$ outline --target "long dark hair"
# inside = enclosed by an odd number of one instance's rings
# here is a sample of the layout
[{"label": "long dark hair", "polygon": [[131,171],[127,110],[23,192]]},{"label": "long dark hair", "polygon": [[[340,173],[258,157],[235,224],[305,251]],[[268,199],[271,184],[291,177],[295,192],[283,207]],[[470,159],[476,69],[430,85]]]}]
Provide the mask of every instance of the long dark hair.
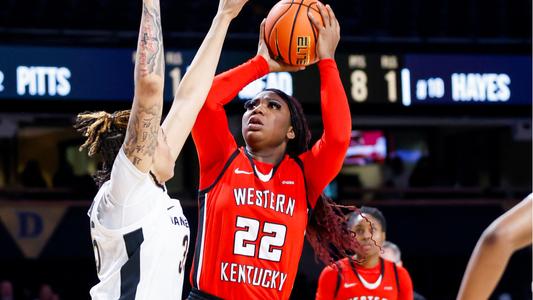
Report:
[{"label": "long dark hair", "polygon": [[[342,206],[335,203],[328,197],[322,193],[319,197],[313,210],[311,217],[308,221],[306,232],[306,237],[313,249],[317,258],[325,264],[330,264],[339,259],[353,254],[359,245],[347,225],[348,220],[346,216],[347,212],[357,211],[357,207]],[[297,99],[277,89],[267,89],[264,91],[270,91],[275,93],[283,99],[288,105],[290,112],[291,123],[296,137],[288,142],[286,151],[289,156],[295,157],[309,150],[311,138],[311,133],[301,105]]]},{"label": "long dark hair", "polygon": [[85,112],[78,114],[74,127],[79,132],[87,139],[80,147],[79,150],[88,149],[88,155],[91,157],[99,153],[101,160],[101,165],[96,173],[93,177],[98,187],[101,187],[103,183],[109,180],[112,166],[117,155],[124,141],[130,113],[130,109],[110,114],[104,111],[94,112]]}]

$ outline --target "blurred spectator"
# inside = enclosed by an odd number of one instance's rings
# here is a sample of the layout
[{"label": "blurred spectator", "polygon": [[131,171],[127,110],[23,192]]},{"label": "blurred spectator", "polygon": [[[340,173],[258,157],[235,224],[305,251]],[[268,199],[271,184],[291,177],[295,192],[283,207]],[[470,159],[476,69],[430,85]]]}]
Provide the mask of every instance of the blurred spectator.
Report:
[{"label": "blurred spectator", "polygon": [[395,244],[389,241],[385,241],[382,246],[382,250],[381,257],[388,260],[393,262],[400,266],[403,266],[403,263],[401,259],[401,252],[398,246]]},{"label": "blurred spectator", "polygon": [[0,300],[12,300],[14,299],[13,286],[11,282],[7,280],[5,280],[0,282]]},{"label": "blurred spectator", "polygon": [[59,296],[55,293],[50,285],[46,284],[41,284],[38,298],[34,300],[59,300]]},{"label": "blurred spectator", "polygon": [[20,176],[21,184],[25,187],[33,187],[44,188],[47,186],[42,174],[40,165],[38,161],[32,159],[27,162],[25,167]]}]

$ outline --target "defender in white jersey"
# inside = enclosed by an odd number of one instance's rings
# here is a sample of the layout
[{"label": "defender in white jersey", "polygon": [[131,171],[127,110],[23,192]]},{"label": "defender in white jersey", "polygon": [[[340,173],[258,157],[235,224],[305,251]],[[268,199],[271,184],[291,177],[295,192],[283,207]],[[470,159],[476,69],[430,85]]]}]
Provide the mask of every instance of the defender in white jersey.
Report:
[{"label": "defender in white jersey", "polygon": [[160,125],[163,103],[164,61],[159,0],[144,0],[134,73],[135,93],[131,111],[121,111],[111,114],[104,112],[87,112],[79,114],[75,127],[88,139],[79,149],[89,148],[89,156],[99,153],[102,161],[101,169],[95,174],[95,181],[100,188],[89,211],[91,233],[99,282],[90,291],[92,299],[181,299],[185,263],[189,242],[189,225],[183,213],[180,202],[168,196],[164,183],[173,177],[174,163],[180,152],[210,89],[226,33],[230,23],[238,14],[247,0],[219,0],[218,11],[202,44],[178,87],[170,110],[162,125]]},{"label": "defender in white jersey", "polygon": [[90,290],[92,299],[123,299],[135,295],[128,299],[181,299],[184,268],[189,242],[189,226],[179,201],[169,197],[164,187],[156,186],[149,175],[141,172],[128,160],[123,151],[120,151],[113,166],[110,180],[103,184],[94,200],[93,205],[89,212],[94,253],[100,282]]}]

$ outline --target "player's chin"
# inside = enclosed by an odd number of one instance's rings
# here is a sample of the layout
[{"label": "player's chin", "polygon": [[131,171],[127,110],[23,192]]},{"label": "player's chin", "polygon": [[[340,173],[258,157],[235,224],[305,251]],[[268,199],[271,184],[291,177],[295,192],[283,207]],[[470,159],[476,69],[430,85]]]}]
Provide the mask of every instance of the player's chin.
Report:
[{"label": "player's chin", "polygon": [[369,245],[363,245],[359,251],[358,251],[361,256],[366,257],[373,255],[377,253],[379,253],[380,252],[376,251],[375,247],[373,247]]},{"label": "player's chin", "polygon": [[262,140],[264,137],[265,136],[263,131],[261,129],[257,128],[250,128],[248,127],[243,130],[243,135],[246,141],[247,140],[254,140],[252,141]]}]

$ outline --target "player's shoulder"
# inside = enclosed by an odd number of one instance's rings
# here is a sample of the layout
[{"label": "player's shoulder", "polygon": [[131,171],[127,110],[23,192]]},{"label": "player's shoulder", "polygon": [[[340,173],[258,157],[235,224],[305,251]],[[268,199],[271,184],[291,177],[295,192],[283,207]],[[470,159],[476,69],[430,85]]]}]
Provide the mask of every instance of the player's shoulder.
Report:
[{"label": "player's shoulder", "polygon": [[335,264],[331,264],[327,266],[322,270],[322,271],[319,278],[319,282],[321,282],[321,284],[325,284],[326,282],[330,282],[336,280],[338,276],[338,270]]}]

